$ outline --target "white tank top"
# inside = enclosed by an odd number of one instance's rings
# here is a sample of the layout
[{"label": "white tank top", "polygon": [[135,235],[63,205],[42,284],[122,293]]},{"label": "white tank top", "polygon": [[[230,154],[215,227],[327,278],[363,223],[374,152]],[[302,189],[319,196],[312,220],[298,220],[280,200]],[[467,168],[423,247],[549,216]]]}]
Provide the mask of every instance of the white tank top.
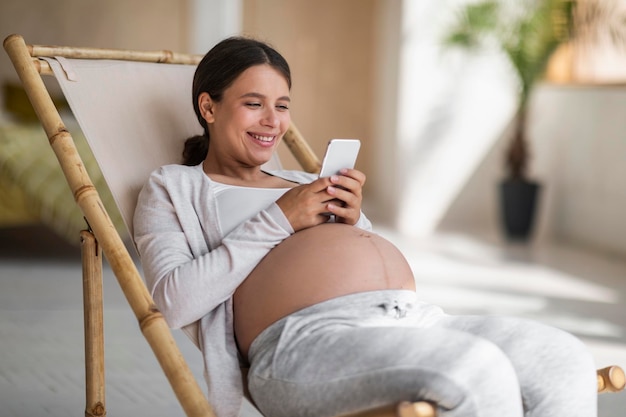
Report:
[{"label": "white tank top", "polygon": [[236,226],[250,218],[273,203],[290,189],[288,188],[257,188],[231,185],[214,182],[215,187],[215,191],[214,195],[216,199],[219,223],[224,235],[230,233]]}]

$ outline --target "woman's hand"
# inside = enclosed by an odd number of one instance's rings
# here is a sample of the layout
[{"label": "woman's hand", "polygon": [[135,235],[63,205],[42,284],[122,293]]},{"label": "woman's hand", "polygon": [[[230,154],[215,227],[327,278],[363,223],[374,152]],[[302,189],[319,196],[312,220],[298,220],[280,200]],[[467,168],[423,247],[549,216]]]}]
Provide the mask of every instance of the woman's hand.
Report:
[{"label": "woman's hand", "polygon": [[362,188],[366,180],[365,174],[360,171],[353,169],[342,169],[339,175],[334,175],[330,177],[331,184],[326,190],[329,195],[333,197],[333,200],[329,201],[326,207],[328,211],[337,217],[337,221],[352,225],[356,224],[360,218],[362,201]]},{"label": "woman's hand", "polygon": [[295,232],[304,229],[318,225],[328,221],[328,216],[323,214],[328,212],[326,205],[329,199],[326,189],[331,185],[330,178],[320,178],[308,184],[300,185],[288,191],[275,202],[285,215]]},{"label": "woman's hand", "polygon": [[342,170],[341,174],[318,179],[309,184],[301,185],[288,191],[280,198],[276,202],[281,209],[296,232],[303,229],[321,224],[328,221],[328,213],[335,215],[340,222],[355,225],[360,216],[362,197],[362,187],[365,182],[365,176],[362,172],[352,169]]}]

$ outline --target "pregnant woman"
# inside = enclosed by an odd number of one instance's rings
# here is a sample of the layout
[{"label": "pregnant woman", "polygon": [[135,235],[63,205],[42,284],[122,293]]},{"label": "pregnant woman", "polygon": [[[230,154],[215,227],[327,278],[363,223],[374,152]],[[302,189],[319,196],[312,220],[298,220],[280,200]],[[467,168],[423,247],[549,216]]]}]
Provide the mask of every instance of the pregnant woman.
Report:
[{"label": "pregnant woman", "polygon": [[[203,352],[209,399],[219,417],[239,416],[245,382],[255,404],[266,417],[329,416],[395,402],[425,400],[435,402],[441,417],[593,417],[597,415],[595,364],[582,343],[568,333],[535,322],[503,317],[452,316],[421,300],[410,266],[394,245],[375,233],[361,209],[364,174],[352,168],[324,179],[299,171],[264,171],[261,166],[269,161],[290,124],[290,72],[287,62],[275,49],[257,40],[235,37],[220,42],[200,61],[193,81],[193,104],[204,134],[187,140],[183,154],[185,164],[164,166],[154,172],[140,194],[134,220],[134,235],[149,289],[171,328],[182,328]],[[249,367],[246,381],[242,381],[241,367]]]}]

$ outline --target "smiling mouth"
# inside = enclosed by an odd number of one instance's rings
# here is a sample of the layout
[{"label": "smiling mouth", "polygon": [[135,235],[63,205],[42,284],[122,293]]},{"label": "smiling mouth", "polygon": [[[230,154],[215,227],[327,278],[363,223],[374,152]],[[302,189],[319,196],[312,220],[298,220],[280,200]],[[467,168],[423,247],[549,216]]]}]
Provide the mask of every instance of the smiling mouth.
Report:
[{"label": "smiling mouth", "polygon": [[262,136],[250,133],[250,137],[251,136],[257,140],[263,142],[268,143],[273,141],[276,137],[277,136]]}]

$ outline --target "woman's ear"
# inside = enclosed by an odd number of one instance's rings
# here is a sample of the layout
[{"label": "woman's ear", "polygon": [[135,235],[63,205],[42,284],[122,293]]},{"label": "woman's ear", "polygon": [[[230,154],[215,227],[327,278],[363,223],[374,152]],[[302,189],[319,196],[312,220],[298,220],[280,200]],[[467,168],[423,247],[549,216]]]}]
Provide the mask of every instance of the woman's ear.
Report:
[{"label": "woman's ear", "polygon": [[201,114],[203,118],[208,124],[214,122],[214,116],[213,112],[214,108],[214,104],[210,96],[207,92],[204,92],[199,95],[198,100],[199,109]]}]

